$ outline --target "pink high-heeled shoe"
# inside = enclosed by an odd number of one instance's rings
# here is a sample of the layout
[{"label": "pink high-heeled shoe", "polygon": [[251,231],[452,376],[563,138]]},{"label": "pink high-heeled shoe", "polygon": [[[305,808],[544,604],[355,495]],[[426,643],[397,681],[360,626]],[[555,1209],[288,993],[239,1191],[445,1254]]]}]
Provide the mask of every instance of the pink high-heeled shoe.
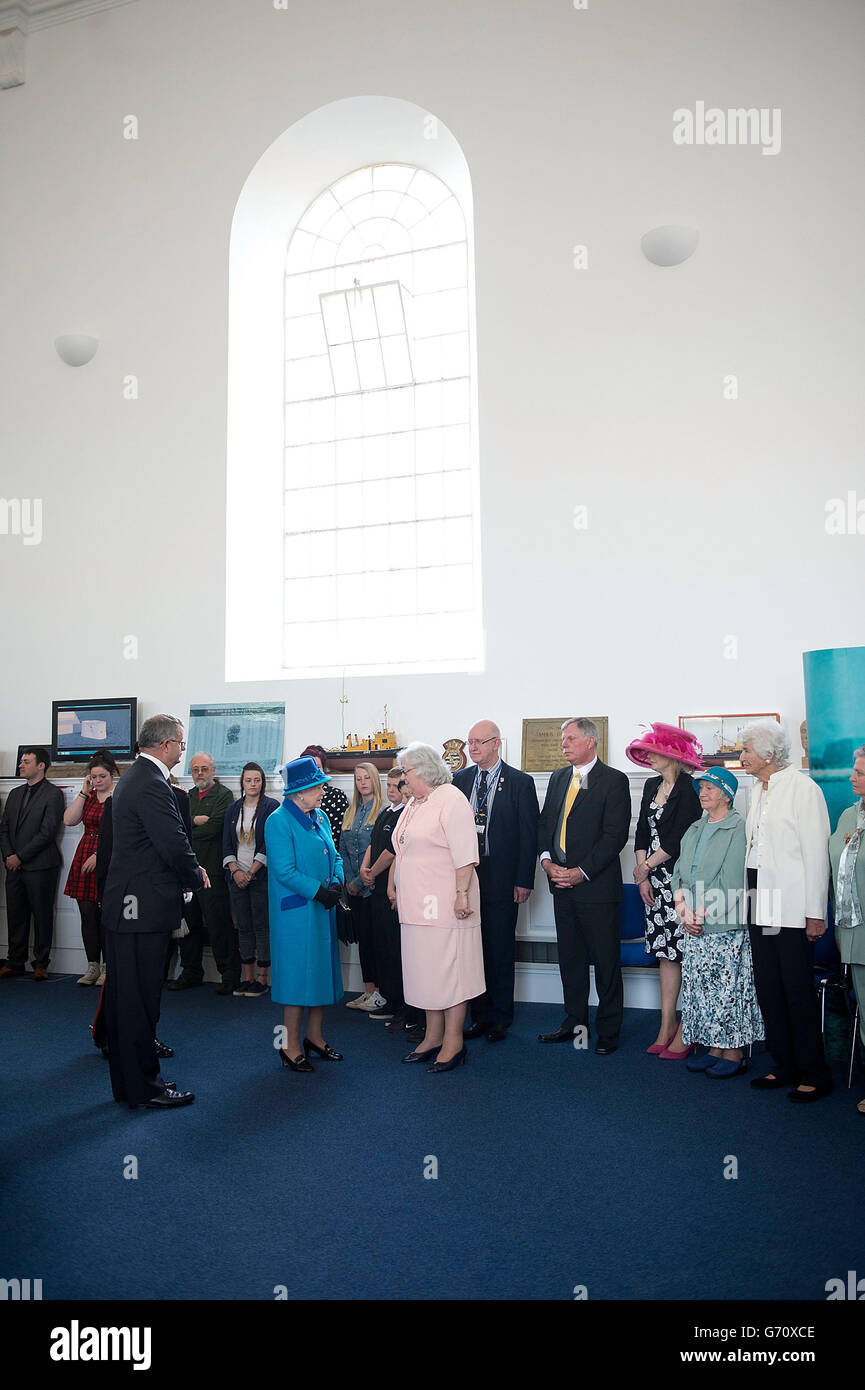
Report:
[{"label": "pink high-heeled shoe", "polygon": [[679,1024],[677,1023],[673,1034],[669,1037],[665,1043],[661,1044],[657,1043],[653,1044],[646,1049],[647,1053],[653,1055],[660,1055],[666,1050],[675,1037],[679,1029]]},{"label": "pink high-heeled shoe", "polygon": [[671,1051],[667,1045],[658,1055],[663,1060],[686,1060],[692,1053],[696,1051],[697,1044],[693,1043],[684,1047],[681,1051]]}]

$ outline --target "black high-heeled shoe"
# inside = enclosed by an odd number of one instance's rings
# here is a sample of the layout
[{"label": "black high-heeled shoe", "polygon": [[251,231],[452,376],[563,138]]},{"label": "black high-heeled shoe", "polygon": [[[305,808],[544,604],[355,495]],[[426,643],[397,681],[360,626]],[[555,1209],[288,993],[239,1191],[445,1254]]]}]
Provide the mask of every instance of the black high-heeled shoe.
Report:
[{"label": "black high-heeled shoe", "polygon": [[422,1052],[414,1051],[401,1059],[403,1063],[418,1063],[426,1061],[437,1053],[443,1044],[441,1044]]},{"label": "black high-heeled shoe", "polygon": [[303,1043],[304,1054],[307,1058],[310,1051],[314,1052],[317,1056],[325,1060],[335,1061],[339,1061],[343,1060],[343,1055],[333,1049],[326,1043],[321,1047],[311,1042],[308,1038],[304,1038]]},{"label": "black high-heeled shoe", "polygon": [[450,1071],[461,1065],[465,1064],[468,1055],[467,1048],[465,1046],[452,1058],[446,1062],[436,1062],[427,1068],[427,1073],[438,1073]]},{"label": "black high-heeled shoe", "polygon": [[279,1054],[283,1067],[290,1067],[294,1072],[313,1073],[314,1069],[309,1062],[305,1055],[300,1055],[295,1059],[290,1058],[284,1049],[279,1049]]}]

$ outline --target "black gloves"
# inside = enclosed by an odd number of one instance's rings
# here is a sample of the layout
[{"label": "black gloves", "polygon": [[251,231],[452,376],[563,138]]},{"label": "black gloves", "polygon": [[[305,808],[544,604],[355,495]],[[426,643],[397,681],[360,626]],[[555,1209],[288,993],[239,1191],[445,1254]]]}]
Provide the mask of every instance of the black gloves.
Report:
[{"label": "black gloves", "polygon": [[341,888],[338,884],[337,885],[321,886],[316,893],[314,899],[322,905],[328,910],[334,908],[341,898]]}]

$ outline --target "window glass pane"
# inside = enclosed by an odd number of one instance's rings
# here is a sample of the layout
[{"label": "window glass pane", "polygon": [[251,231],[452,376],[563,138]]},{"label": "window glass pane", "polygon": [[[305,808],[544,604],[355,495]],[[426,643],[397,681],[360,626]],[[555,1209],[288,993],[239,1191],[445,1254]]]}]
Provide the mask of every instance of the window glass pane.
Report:
[{"label": "window glass pane", "polygon": [[415,465],[417,474],[423,474],[442,471],[442,446],[441,431],[435,428],[429,428],[417,431],[416,440],[416,461]]},{"label": "window glass pane", "polygon": [[[317,299],[312,287],[310,277],[306,274],[286,276],[285,285],[285,310],[287,318],[292,319],[310,314],[317,311]],[[287,332],[290,332],[290,326],[287,326]]]},{"label": "window glass pane", "polygon": [[415,480],[411,478],[398,478],[389,480],[387,487],[387,519],[391,522],[395,522],[407,520],[417,514],[415,510]]},{"label": "window glass pane", "polygon": [[414,429],[414,395],[411,386],[384,393],[384,402],[386,414],[385,428],[394,435]]},{"label": "window glass pane", "polygon": [[388,529],[388,553],[390,569],[403,569],[414,566],[416,561],[416,541],[415,528],[413,524],[391,525]]},{"label": "window glass pane", "polygon": [[286,326],[286,356],[291,359],[324,354],[327,350],[321,315],[315,313],[293,318]]},{"label": "window glass pane", "polygon": [[388,440],[386,435],[365,438],[362,443],[362,452],[363,460],[362,469],[364,480],[386,478],[388,470],[387,466]]},{"label": "window glass pane", "polygon": [[416,497],[417,515],[421,518],[428,518],[441,517],[443,513],[443,475],[439,473],[418,476],[416,480]]},{"label": "window glass pane", "polygon": [[286,580],[286,596],[285,611],[287,620],[292,621],[308,620],[311,615],[324,619],[335,616],[336,588],[336,581],[332,576]]},{"label": "window glass pane", "polygon": [[415,441],[413,433],[390,434],[387,438],[387,471],[390,478],[414,474],[414,451]]},{"label": "window glass pane", "polygon": [[425,521],[419,523],[417,527],[417,563],[418,567],[442,564],[444,556],[443,551],[444,536],[443,523],[439,521]]},{"label": "window glass pane", "polygon": [[346,295],[352,335],[355,340],[370,339],[377,337],[377,330],[373,292],[368,288],[355,291],[348,291]]},{"label": "window glass pane", "polygon": [[385,381],[380,341],[376,340],[368,342],[356,342],[355,350],[361,389],[366,390],[372,390],[385,385]]},{"label": "window glass pane", "polygon": [[412,370],[409,358],[408,347],[405,336],[382,339],[382,350],[385,374],[388,385],[408,384],[412,378]]},{"label": "window glass pane", "polygon": [[359,438],[349,439],[336,443],[336,480],[338,484],[360,481],[363,475],[363,443]]},{"label": "window glass pane", "polygon": [[421,202],[428,209],[434,209],[443,203],[447,198],[451,196],[449,191],[439,178],[425,170],[417,169],[410,185],[410,194]]},{"label": "window glass pane", "polygon": [[466,471],[460,472],[450,472],[444,475],[445,482],[443,514],[447,516],[458,516],[471,514],[471,481],[470,474]]},{"label": "window glass pane", "polygon": [[337,489],[337,523],[338,527],[359,526],[362,522],[362,484],[358,483],[340,485]]},{"label": "window glass pane", "polygon": [[394,189],[403,192],[410,184],[415,172],[413,166],[396,164],[384,164],[373,167],[373,188]]},{"label": "window glass pane", "polygon": [[362,406],[361,397],[356,394],[339,399],[336,403],[336,439],[343,439],[347,437],[360,435],[362,427]]},{"label": "window glass pane", "polygon": [[310,205],[297,226],[305,231],[315,234],[319,233],[325,224],[339,209],[339,205],[329,189]]},{"label": "window glass pane", "polygon": [[398,285],[394,284],[384,284],[376,287],[374,291],[375,306],[379,332],[384,337],[405,332],[405,319],[402,306],[402,300]]},{"label": "window glass pane", "polygon": [[470,468],[470,434],[468,425],[457,425],[444,428],[441,432],[442,436],[442,457],[443,467],[448,470]]},{"label": "window glass pane", "polygon": [[348,529],[337,533],[337,558],[336,573],[341,574],[358,572],[362,571],[362,530],[357,527],[353,529]]},{"label": "window glass pane", "polygon": [[384,525],[364,526],[362,533],[362,545],[363,569],[367,572],[387,570],[388,566],[388,528]]},{"label": "window glass pane", "polygon": [[359,391],[359,380],[355,355],[354,345],[349,343],[333,346],[330,351],[330,368],[332,376],[333,390],[340,394],[346,394]]},{"label": "window glass pane", "polygon": [[384,481],[365,482],[362,486],[362,520],[364,525],[373,525],[377,522],[383,523],[390,519],[387,512],[387,495],[388,483]]},{"label": "window glass pane", "polygon": [[328,344],[334,344],[350,342],[352,337],[351,327],[345,295],[341,292],[321,295],[321,310],[324,322],[326,336]]}]

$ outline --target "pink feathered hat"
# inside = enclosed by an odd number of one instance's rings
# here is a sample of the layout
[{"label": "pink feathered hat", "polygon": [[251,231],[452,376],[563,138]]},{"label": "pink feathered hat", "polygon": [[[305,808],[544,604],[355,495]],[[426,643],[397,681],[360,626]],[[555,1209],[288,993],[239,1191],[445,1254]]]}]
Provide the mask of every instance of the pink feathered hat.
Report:
[{"label": "pink feathered hat", "polygon": [[641,767],[648,767],[647,753],[651,753],[675,760],[694,770],[702,770],[702,746],[692,734],[680,728],[659,722],[653,722],[649,730],[642,738],[633,740],[625,750],[629,759]]}]

